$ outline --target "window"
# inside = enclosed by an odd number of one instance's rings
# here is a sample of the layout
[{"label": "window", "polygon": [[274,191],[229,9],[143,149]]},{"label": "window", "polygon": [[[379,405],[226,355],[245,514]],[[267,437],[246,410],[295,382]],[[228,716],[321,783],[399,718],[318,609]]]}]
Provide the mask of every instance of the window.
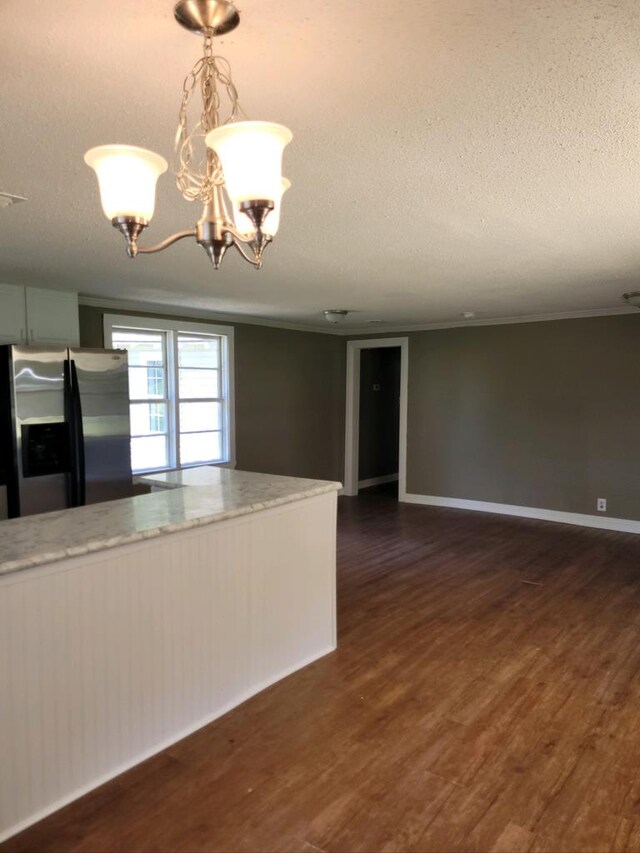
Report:
[{"label": "window", "polygon": [[163,370],[161,361],[151,360],[147,364],[147,388],[150,396],[161,396],[162,394]]},{"label": "window", "polygon": [[149,431],[152,433],[166,433],[166,412],[164,404],[150,404],[149,409]]},{"label": "window", "polygon": [[128,350],[129,359],[129,380],[132,470],[138,472],[210,463],[233,463],[233,390],[232,386],[233,332],[232,328],[186,323],[178,325],[165,321],[140,318],[105,315],[105,345]]}]

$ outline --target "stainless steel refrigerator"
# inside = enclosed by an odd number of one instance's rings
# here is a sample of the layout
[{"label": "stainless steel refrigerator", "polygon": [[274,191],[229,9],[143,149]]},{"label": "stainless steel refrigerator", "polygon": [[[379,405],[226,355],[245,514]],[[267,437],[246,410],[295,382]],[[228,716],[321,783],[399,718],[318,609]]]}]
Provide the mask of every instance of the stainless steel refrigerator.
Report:
[{"label": "stainless steel refrigerator", "polygon": [[15,346],[0,346],[0,483],[5,485],[6,509],[3,516],[11,518],[127,497],[132,495],[127,352],[120,350],[99,350],[75,348],[46,348]]}]

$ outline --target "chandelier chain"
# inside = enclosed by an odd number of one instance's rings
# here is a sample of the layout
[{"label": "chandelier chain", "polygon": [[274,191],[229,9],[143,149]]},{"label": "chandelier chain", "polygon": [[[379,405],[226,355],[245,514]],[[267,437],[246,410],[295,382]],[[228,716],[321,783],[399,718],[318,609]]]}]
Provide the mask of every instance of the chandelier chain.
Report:
[{"label": "chandelier chain", "polygon": [[[211,202],[214,186],[223,184],[222,172],[216,153],[205,145],[206,133],[217,127],[246,117],[239,102],[238,93],[232,79],[230,65],[226,59],[213,53],[213,31],[207,31],[204,36],[203,53],[184,80],[175,145],[175,174],[177,186],[184,198],[191,201],[198,200],[205,204]],[[199,121],[189,130],[189,115],[192,98],[197,89],[200,93],[202,105]],[[224,89],[229,105],[228,115],[221,121],[221,107],[220,88]]]}]

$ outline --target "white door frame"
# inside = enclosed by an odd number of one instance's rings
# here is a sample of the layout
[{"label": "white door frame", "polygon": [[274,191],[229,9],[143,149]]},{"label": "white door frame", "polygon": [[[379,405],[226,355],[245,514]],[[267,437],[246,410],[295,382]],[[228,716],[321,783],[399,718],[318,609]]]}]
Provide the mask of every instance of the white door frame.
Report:
[{"label": "white door frame", "polygon": [[408,396],[408,367],[409,341],[407,337],[347,341],[346,411],[345,454],[344,494],[354,496],[358,494],[359,430],[360,386],[360,364],[362,349],[400,347],[401,351],[399,448],[399,500],[404,501],[406,497],[407,424]]}]

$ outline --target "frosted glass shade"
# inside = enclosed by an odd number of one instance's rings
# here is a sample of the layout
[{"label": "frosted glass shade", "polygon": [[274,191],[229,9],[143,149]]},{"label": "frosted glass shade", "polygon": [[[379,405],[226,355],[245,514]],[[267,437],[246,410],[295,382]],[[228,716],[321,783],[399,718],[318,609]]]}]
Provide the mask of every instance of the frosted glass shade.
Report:
[{"label": "frosted glass shade", "polygon": [[[277,233],[279,226],[282,196],[290,188],[291,184],[288,179],[282,177],[281,181],[279,197],[274,200],[275,207],[267,216],[262,229],[263,233],[267,234],[273,237]],[[253,234],[255,230],[251,221],[247,215],[234,206],[234,215],[235,227],[240,233],[248,235]]]},{"label": "frosted glass shade", "polygon": [[209,132],[206,137],[206,144],[216,152],[222,166],[226,191],[235,207],[244,201],[267,200],[274,201],[281,196],[282,156],[284,148],[292,139],[292,135],[288,128],[278,124],[258,121],[246,121],[224,125]]},{"label": "frosted glass shade", "polygon": [[122,145],[106,145],[90,149],[85,155],[84,160],[96,173],[98,179],[101,201],[105,215],[111,220],[117,217],[133,217],[150,221],[154,213],[157,178],[169,168],[166,160],[153,152],[138,147]]}]

